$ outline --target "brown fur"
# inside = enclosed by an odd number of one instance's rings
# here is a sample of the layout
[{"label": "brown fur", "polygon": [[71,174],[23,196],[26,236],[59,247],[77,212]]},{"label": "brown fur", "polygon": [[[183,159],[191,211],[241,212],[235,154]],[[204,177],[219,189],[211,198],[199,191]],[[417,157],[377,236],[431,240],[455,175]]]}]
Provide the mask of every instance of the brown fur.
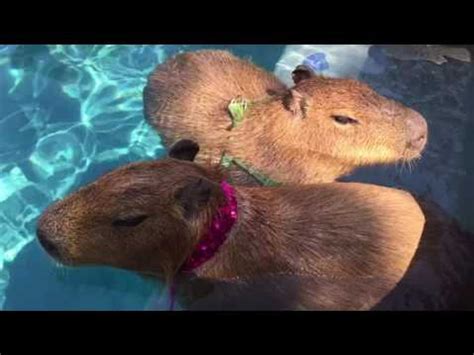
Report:
[{"label": "brown fur", "polygon": [[[50,207],[41,217],[38,230],[41,242],[55,245],[55,258],[69,265],[107,265],[153,275],[167,282],[176,275],[180,285],[180,300],[195,309],[223,308],[228,309],[370,309],[387,296],[403,277],[415,253],[424,225],[423,213],[411,195],[400,190],[355,183],[340,183],[274,188],[252,187],[236,187],[239,209],[239,219],[228,238],[213,258],[196,270],[193,279],[175,274],[196,244],[223,198],[217,182],[224,178],[219,170],[204,168],[192,162],[166,159],[160,161],[135,163],[112,172]],[[113,226],[115,220],[146,214],[148,218],[135,227]]]},{"label": "brown fur", "polygon": [[[402,105],[379,95],[366,85],[355,80],[326,78],[314,76],[301,80],[289,90],[273,75],[245,60],[240,59],[224,51],[200,51],[180,54],[158,66],[149,78],[144,94],[145,114],[148,120],[162,135],[167,146],[182,138],[196,140],[201,147],[200,162],[217,163],[224,151],[246,162],[273,179],[285,183],[307,183],[330,182],[360,166],[381,163],[391,163],[418,157],[425,144],[414,149],[410,144],[416,126],[427,134],[425,121],[417,112]],[[253,102],[240,126],[229,131],[230,121],[227,109],[229,102],[240,95]],[[359,124],[342,126],[334,122],[334,114],[358,118]]]}]

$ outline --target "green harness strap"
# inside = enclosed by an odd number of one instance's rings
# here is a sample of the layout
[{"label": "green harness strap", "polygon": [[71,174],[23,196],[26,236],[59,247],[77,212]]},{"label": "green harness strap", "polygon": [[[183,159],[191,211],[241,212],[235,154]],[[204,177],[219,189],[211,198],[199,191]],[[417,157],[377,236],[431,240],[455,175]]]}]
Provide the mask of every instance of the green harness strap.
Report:
[{"label": "green harness strap", "polygon": [[[256,180],[264,186],[278,186],[282,184],[271,179],[250,166],[246,164],[240,160],[233,157],[229,155],[224,152],[221,158],[220,165],[228,169],[234,164],[239,168],[255,178]],[[244,118],[244,114],[250,105],[250,102],[240,97],[231,100],[228,109],[232,123],[232,129],[236,127],[241,124]]]}]

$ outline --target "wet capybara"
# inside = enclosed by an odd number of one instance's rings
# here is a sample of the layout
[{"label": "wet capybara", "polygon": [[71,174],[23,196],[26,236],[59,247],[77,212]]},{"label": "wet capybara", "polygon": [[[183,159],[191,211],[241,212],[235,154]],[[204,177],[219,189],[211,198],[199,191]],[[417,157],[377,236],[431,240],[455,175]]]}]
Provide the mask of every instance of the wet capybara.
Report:
[{"label": "wet capybara", "polygon": [[[162,136],[167,147],[182,138],[195,140],[202,149],[197,161],[218,164],[224,155],[231,158],[237,164],[229,164],[245,174],[237,174],[233,181],[247,183],[246,174],[255,177],[253,171],[277,183],[307,183],[330,182],[360,166],[408,161],[419,157],[427,141],[427,124],[423,117],[412,109],[378,94],[367,85],[355,80],[322,77],[314,74],[309,67],[298,66],[292,74],[296,85],[289,89],[272,74],[256,66],[249,61],[238,58],[226,51],[214,50],[204,50],[180,54],[159,65],[149,77],[144,92],[144,109],[147,120]],[[236,100],[248,100],[248,105],[239,124],[233,126],[228,105]]]},{"label": "wet capybara", "polygon": [[[404,276],[417,249],[425,221],[422,211],[411,195],[400,190],[359,183],[328,183],[311,185],[276,187],[233,187],[226,182],[225,172],[214,166],[208,168],[192,162],[198,151],[198,145],[185,139],[172,146],[168,159],[130,164],[105,175],[96,181],[49,207],[39,219],[38,238],[48,253],[62,263],[70,265],[104,265],[131,270],[177,284],[177,298],[189,309],[371,309],[388,296]],[[409,291],[416,296],[420,285],[412,284]]]}]

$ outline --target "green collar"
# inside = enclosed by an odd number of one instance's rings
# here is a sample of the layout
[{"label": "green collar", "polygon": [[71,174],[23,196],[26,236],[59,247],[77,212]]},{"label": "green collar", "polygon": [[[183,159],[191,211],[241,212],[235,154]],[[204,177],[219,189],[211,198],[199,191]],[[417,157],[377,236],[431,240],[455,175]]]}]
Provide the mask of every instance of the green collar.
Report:
[{"label": "green collar", "polygon": [[[264,186],[278,186],[282,184],[271,179],[250,166],[246,164],[240,160],[233,157],[229,155],[224,152],[221,158],[220,165],[228,169],[230,168],[233,164],[253,177],[261,184]],[[243,121],[245,112],[246,112],[250,105],[249,101],[240,97],[232,99],[228,107],[229,114],[232,122],[232,129],[238,126]]]}]

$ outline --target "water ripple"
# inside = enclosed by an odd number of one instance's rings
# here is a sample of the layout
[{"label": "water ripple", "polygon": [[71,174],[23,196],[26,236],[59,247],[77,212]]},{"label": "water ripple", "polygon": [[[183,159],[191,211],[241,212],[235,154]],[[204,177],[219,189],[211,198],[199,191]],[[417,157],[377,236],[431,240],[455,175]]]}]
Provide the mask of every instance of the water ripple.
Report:
[{"label": "water ripple", "polygon": [[0,45],[0,52],[0,187],[0,308],[5,300],[4,291],[8,284],[8,266],[18,254],[35,237],[35,223],[42,210],[54,200],[61,198],[82,184],[87,175],[102,172],[108,162],[117,164],[135,160],[155,158],[165,152],[159,137],[144,121],[142,114],[142,92],[148,72],[172,53],[181,49],[177,46],[134,46],[94,45],[6,46]]}]

